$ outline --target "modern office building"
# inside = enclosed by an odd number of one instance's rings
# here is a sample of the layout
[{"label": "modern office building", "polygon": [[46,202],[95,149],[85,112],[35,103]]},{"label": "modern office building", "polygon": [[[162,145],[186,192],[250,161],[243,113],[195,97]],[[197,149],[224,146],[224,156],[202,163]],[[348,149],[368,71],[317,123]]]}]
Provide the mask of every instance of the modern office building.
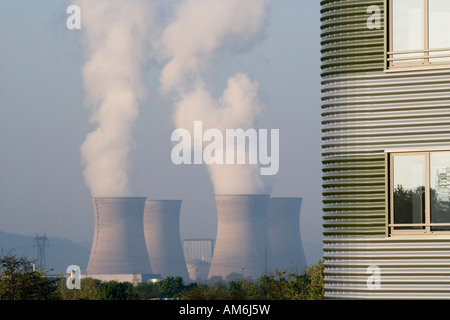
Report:
[{"label": "modern office building", "polygon": [[326,0],[321,2],[322,129],[325,298],[332,299],[372,298],[377,299],[450,298],[450,7],[450,0],[374,0],[370,1],[348,0]]}]

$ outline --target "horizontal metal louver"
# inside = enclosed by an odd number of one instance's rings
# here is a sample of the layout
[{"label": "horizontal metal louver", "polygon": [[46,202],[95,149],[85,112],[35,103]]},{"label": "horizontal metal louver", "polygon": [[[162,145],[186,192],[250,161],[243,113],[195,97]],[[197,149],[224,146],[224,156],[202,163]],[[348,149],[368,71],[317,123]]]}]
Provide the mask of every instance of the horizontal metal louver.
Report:
[{"label": "horizontal metal louver", "polygon": [[[450,238],[424,238],[420,239],[372,237],[337,238],[327,237],[324,242],[325,275],[325,297],[329,299],[437,299],[450,298]],[[372,275],[367,268],[371,266],[377,266],[380,271],[380,287],[376,289],[370,289],[367,284],[367,280]]]},{"label": "horizontal metal louver", "polygon": [[384,235],[386,229],[385,192],[385,168],[386,164],[384,155],[347,157],[326,158],[323,162],[323,204],[324,236],[350,236],[373,235]]},{"label": "horizontal metal louver", "polygon": [[327,1],[321,1],[321,31],[322,77],[326,77],[340,75],[383,70],[384,66],[384,32],[382,28],[378,29],[368,29],[367,22],[371,15],[367,11],[368,7],[372,5],[378,5],[382,13],[384,9],[384,1],[357,1],[329,0]]},{"label": "horizontal metal louver", "polygon": [[[388,168],[386,150],[450,149],[450,69],[438,69],[384,70],[386,57],[384,21],[381,29],[367,29],[367,8],[372,5],[379,6],[384,15],[384,1],[328,0],[321,1],[322,73],[322,145],[323,167],[323,204],[325,283],[326,298],[333,299],[371,298],[376,299],[439,298],[450,298],[450,236],[445,236],[400,238],[387,236],[387,194]],[[372,265],[378,266],[381,271],[381,288],[369,289],[367,285],[367,268]]]},{"label": "horizontal metal louver", "polygon": [[412,72],[380,73],[330,78],[323,81],[322,112],[323,153],[324,157],[341,155],[384,152],[385,149],[406,148],[435,147],[450,146],[450,70],[426,70]]}]

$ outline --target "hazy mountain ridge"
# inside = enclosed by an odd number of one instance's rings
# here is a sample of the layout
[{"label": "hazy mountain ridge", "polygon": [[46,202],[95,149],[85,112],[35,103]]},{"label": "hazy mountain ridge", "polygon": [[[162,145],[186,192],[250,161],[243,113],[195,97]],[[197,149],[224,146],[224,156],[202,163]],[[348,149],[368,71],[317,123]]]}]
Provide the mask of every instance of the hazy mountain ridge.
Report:
[{"label": "hazy mountain ridge", "polygon": [[[70,240],[47,236],[48,238],[48,244],[45,248],[46,269],[49,274],[65,274],[68,266],[73,265],[79,265],[83,274],[86,269],[89,260],[90,250],[81,245],[71,241]],[[34,236],[29,236],[4,232],[0,230],[0,252],[4,254],[12,249],[17,256],[26,256],[29,260],[36,261],[38,255],[37,248],[34,244]]]},{"label": "hazy mountain ridge", "polygon": [[[45,248],[46,258],[46,266],[49,274],[65,274],[68,266],[73,265],[79,265],[82,273],[85,273],[89,259],[90,251],[90,243],[79,244],[69,240],[55,237],[48,237],[49,245]],[[31,260],[37,260],[37,248],[34,244],[34,236],[29,236],[4,232],[0,230],[0,253],[4,254],[11,250],[20,256],[24,256]],[[314,242],[303,242],[303,246],[307,260],[308,265],[312,264],[316,264],[319,259],[322,258],[321,245]]]}]

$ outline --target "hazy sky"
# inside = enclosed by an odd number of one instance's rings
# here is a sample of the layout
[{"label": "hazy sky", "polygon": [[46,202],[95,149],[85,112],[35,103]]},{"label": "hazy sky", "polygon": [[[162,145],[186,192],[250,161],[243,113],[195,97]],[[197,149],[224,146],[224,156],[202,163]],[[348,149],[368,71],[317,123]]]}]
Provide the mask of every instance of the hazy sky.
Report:
[{"label": "hazy sky", "polygon": [[[80,147],[93,126],[89,122],[90,113],[84,106],[85,98],[80,71],[85,61],[80,43],[82,30],[67,30],[66,25],[68,2],[51,0],[2,0],[0,7],[0,231],[30,235],[46,233],[49,237],[60,237],[79,242],[88,242],[92,240],[94,220],[90,192],[84,181]],[[275,177],[272,196],[302,197],[301,232],[303,242],[317,242],[317,251],[321,250],[322,229],[321,202],[320,43],[320,4],[318,0],[274,0],[271,7],[266,36],[244,52],[223,51],[216,56],[205,77],[213,95],[220,95],[227,86],[227,79],[241,71],[259,83],[258,94],[263,103],[259,127],[280,130],[280,170]],[[150,199],[183,199],[181,215],[181,238],[215,238],[217,218],[212,185],[207,169],[203,165],[175,166],[171,158],[174,107],[171,100],[161,95],[159,80],[161,65],[151,65],[145,72],[148,97],[135,124],[135,148],[131,151],[132,167],[130,184],[135,194]]]}]

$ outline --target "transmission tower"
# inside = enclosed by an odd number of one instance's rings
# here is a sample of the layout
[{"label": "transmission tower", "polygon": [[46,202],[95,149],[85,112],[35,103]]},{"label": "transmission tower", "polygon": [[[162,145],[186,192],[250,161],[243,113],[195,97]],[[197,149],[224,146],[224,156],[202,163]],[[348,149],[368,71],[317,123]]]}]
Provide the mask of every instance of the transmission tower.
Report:
[{"label": "transmission tower", "polygon": [[49,243],[48,239],[45,233],[43,236],[39,236],[37,233],[34,239],[34,244],[37,248],[37,262],[36,267],[39,271],[45,269],[46,265],[45,256],[45,247],[49,245]]}]

